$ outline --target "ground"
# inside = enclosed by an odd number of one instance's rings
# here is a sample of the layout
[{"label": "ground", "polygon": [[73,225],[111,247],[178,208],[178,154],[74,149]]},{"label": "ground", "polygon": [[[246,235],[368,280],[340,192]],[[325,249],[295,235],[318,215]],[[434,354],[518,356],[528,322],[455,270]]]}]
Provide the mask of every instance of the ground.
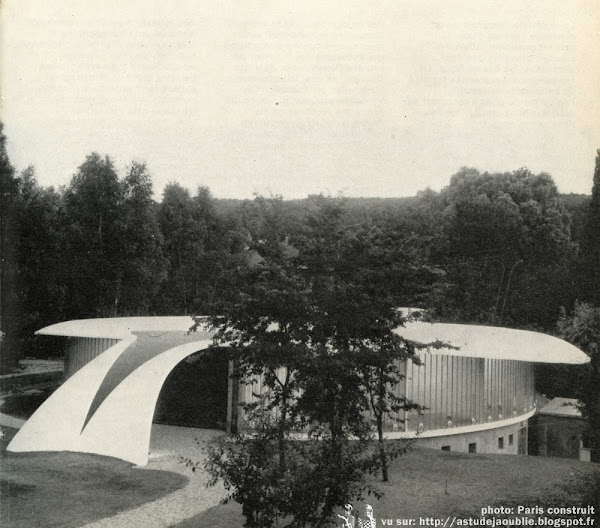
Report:
[{"label": "ground", "polygon": [[[595,503],[596,509],[600,509],[600,487],[593,492],[589,483],[594,473],[600,478],[600,466],[568,459],[556,459],[522,456],[455,453],[421,449],[415,449],[406,456],[394,462],[391,472],[391,482],[378,484],[385,495],[380,501],[370,497],[354,504],[356,512],[363,512],[365,503],[371,504],[378,522],[377,526],[383,526],[381,519],[406,520],[414,519],[417,527],[420,520],[425,523],[427,519],[470,518],[481,516],[481,509],[487,506],[501,507],[536,506],[553,507]],[[213,528],[242,526],[243,519],[239,505],[231,503],[212,508],[176,526],[180,528],[198,528],[206,526]]]},{"label": "ground", "polygon": [[[1,455],[0,498],[0,526],[6,528],[45,527],[77,527],[114,514],[125,509],[134,508],[186,486],[188,479],[180,474],[163,471],[135,471],[130,464],[113,458],[77,453],[32,453],[14,454],[5,452]],[[16,432],[3,426],[5,436],[2,440],[3,444]]]},{"label": "ground", "polygon": [[[224,492],[220,487],[206,488],[207,477],[202,473],[191,473],[179,460],[186,456],[199,459],[202,455],[194,439],[209,439],[221,432],[160,425],[153,426],[150,463],[147,468],[141,469],[112,458],[74,453],[7,453],[4,448],[17,430],[5,424],[1,428],[4,437],[0,439],[0,526],[7,528],[47,527],[128,528],[160,528],[165,527],[192,528],[209,526],[213,528],[242,526],[244,521],[239,504],[217,505]],[[414,449],[407,456],[395,461],[390,471],[391,483],[378,484],[385,495],[380,501],[371,497],[355,502],[355,511],[360,514],[368,501],[373,507],[378,526],[383,526],[382,520],[425,522],[429,519],[473,518],[481,515],[482,508],[490,506],[499,507],[536,506],[545,508],[558,506],[593,505],[600,511],[600,466],[574,460],[521,456],[473,454]],[[21,396],[20,410],[29,410]],[[0,414],[1,418],[13,418]]]},{"label": "ground", "polygon": [[[5,527],[75,527],[94,522],[93,526],[119,527],[144,526],[174,526],[185,528],[210,526],[214,528],[242,526],[243,522],[239,505],[233,503],[216,506],[221,489],[205,488],[206,476],[190,473],[173,457],[165,456],[170,436],[166,435],[162,445],[158,445],[149,467],[168,467],[171,471],[143,470],[111,458],[72,453],[42,453],[22,454],[4,453],[1,458],[0,526]],[[392,482],[379,485],[385,496],[379,501],[369,498],[378,519],[395,519],[446,518],[450,516],[470,517],[480,515],[484,506],[538,505],[557,506],[590,503],[592,499],[583,497],[590,489],[585,484],[595,470],[597,474],[600,470],[597,465],[566,459],[554,459],[522,456],[471,454],[415,449],[405,457],[394,462],[391,473]],[[356,502],[355,509],[362,512],[365,503]],[[158,426],[158,430],[173,431],[165,426]],[[192,444],[192,435],[187,434],[188,446]],[[9,437],[13,431],[3,427]],[[181,433],[189,428],[174,428]],[[119,513],[116,517],[98,520]]]}]

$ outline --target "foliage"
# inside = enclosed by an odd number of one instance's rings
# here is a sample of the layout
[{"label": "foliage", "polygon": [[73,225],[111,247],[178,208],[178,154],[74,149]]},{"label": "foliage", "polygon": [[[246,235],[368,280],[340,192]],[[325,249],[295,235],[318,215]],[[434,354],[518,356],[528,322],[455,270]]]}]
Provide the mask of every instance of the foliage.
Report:
[{"label": "foliage", "polygon": [[17,337],[20,312],[18,299],[17,276],[18,269],[17,265],[16,245],[20,235],[18,227],[17,215],[18,209],[17,203],[18,189],[18,184],[13,166],[10,162],[6,149],[6,137],[3,132],[3,125],[0,121],[0,333],[0,371],[8,371],[15,366],[19,355]]},{"label": "foliage", "polygon": [[73,263],[66,268],[67,304],[65,311],[69,317],[120,315],[129,314],[142,315],[148,313],[154,295],[163,279],[165,263],[162,253],[162,240],[154,210],[151,179],[144,164],[132,163],[125,178],[120,179],[110,158],[93,153],[86,158],[64,193],[61,220],[66,226],[63,250],[73,259]]},{"label": "foliage", "polygon": [[133,162],[128,169],[128,173],[122,183],[123,198],[121,207],[123,211],[123,229],[124,251],[117,284],[118,291],[114,309],[120,314],[149,314],[151,304],[166,274],[166,261],[162,249],[164,243],[156,216],[151,177],[144,163]]},{"label": "foliage", "polygon": [[[308,204],[301,226],[292,228],[284,221],[280,198],[256,199],[248,248],[257,254],[251,265],[240,267],[228,276],[238,294],[217,304],[211,324],[217,329],[216,343],[227,343],[236,351],[239,378],[249,384],[260,374],[268,395],[257,395],[243,406],[245,421],[252,434],[237,437],[235,449],[213,451],[209,468],[235,489],[231,496],[243,504],[248,526],[273,522],[280,516],[292,516],[292,526],[320,526],[329,522],[336,508],[359,496],[364,489],[363,475],[388,464],[382,440],[378,452],[366,448],[372,440],[371,428],[364,415],[376,400],[380,418],[386,413],[415,404],[391,398],[388,392],[369,393],[374,378],[387,385],[400,380],[401,374],[391,363],[411,359],[417,362],[415,350],[422,345],[405,341],[393,331],[404,322],[397,308],[401,302],[399,286],[419,268],[387,232],[374,225],[349,225],[345,222],[343,200],[315,196]],[[246,491],[248,474],[256,470],[270,475],[267,481]],[[298,443],[293,437],[300,429],[310,440]],[[392,458],[401,451],[390,452]]]},{"label": "foliage", "polygon": [[210,306],[227,286],[218,282],[227,268],[238,265],[241,261],[240,257],[243,246],[243,238],[234,219],[220,217],[217,213],[214,200],[206,187],[200,187],[193,198],[189,192],[178,184],[172,183],[165,188],[163,199],[157,213],[162,235],[165,241],[164,250],[168,264],[166,280],[162,284],[160,295],[155,303],[160,313],[172,314],[207,313]]},{"label": "foliage", "polygon": [[573,314],[569,316],[564,312],[559,321],[558,327],[562,337],[580,348],[590,356],[590,363],[583,366],[580,373],[578,398],[580,402],[582,415],[586,420],[586,426],[589,442],[592,449],[592,461],[600,462],[600,392],[598,388],[600,384],[600,309],[584,303],[576,303]]},{"label": "foliage", "polygon": [[441,220],[443,228],[437,235],[433,259],[447,272],[445,289],[431,299],[439,317],[452,320],[516,326],[531,326],[548,329],[554,327],[561,305],[573,303],[573,284],[569,274],[576,248],[570,238],[570,219],[558,199],[558,192],[550,176],[544,173],[536,175],[525,169],[499,174],[481,173],[474,169],[464,168],[451,178],[450,185],[440,193],[443,209]]},{"label": "foliage", "polygon": [[88,156],[72,179],[64,194],[63,221],[66,229],[65,252],[72,260],[72,265],[68,267],[66,280],[69,286],[66,311],[69,318],[85,316],[89,317],[115,315],[118,309],[119,289],[123,258],[125,253],[124,223],[122,206],[123,189],[111,159],[107,156],[102,158],[96,152]]},{"label": "foliage", "polygon": [[[121,179],[111,159],[94,153],[87,157],[67,187],[56,191],[38,186],[33,167],[16,176],[3,148],[2,268],[3,292],[2,325],[7,338],[23,342],[33,329],[61,320],[102,315],[211,313],[222,299],[231,299],[237,294],[236,269],[254,265],[272,250],[290,256],[300,248],[297,243],[309,231],[310,211],[316,212],[323,197],[311,196],[303,200],[216,200],[204,186],[193,195],[176,183],[168,185],[159,204],[153,202],[151,177],[144,163],[132,163]],[[590,211],[596,210],[593,199],[584,221],[585,197],[560,197],[550,176],[522,169],[509,173],[486,173],[464,168],[451,178],[450,185],[438,193],[428,189],[409,199],[347,199],[338,220],[359,238],[374,237],[377,247],[384,247],[382,259],[393,264],[387,277],[388,287],[403,305],[432,307],[436,318],[454,321],[490,323],[552,330],[561,306],[572,306],[576,295],[572,262],[577,252],[570,231],[570,213],[574,216],[577,239],[582,236],[578,273],[580,298],[600,290],[589,285],[599,260],[592,250],[599,237]],[[401,263],[404,273],[395,273],[394,263]]]},{"label": "foliage", "polygon": [[579,295],[581,299],[589,302],[596,306],[600,306],[600,149],[598,149],[595,164],[593,179],[592,195],[584,218],[584,224],[582,230],[581,249],[578,266]]},{"label": "foliage", "polygon": [[33,338],[35,331],[49,322],[56,322],[63,310],[64,302],[64,289],[60,281],[61,259],[60,245],[61,241],[61,227],[58,222],[60,206],[60,195],[52,188],[43,188],[37,182],[33,167],[29,167],[20,173],[18,180],[19,190],[17,201],[18,206],[17,219],[19,225],[20,235],[16,245],[19,272],[18,281],[22,314],[19,320],[19,338],[29,351],[40,343]]}]

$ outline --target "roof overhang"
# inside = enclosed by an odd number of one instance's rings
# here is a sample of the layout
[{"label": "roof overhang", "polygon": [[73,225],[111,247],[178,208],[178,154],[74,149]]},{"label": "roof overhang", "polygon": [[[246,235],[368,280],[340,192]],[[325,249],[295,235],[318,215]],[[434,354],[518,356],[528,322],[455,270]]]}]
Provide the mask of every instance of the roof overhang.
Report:
[{"label": "roof overhang", "polygon": [[396,333],[409,340],[425,343],[431,343],[437,340],[457,348],[430,349],[430,353],[467,357],[494,359],[505,359],[529,362],[575,364],[583,364],[589,362],[590,358],[583,352],[571,344],[561,339],[543,333],[499,327],[472,325],[418,322],[408,322],[405,327],[397,329]]},{"label": "roof overhang", "polygon": [[66,321],[45,327],[37,331],[36,335],[42,335],[118,339],[124,339],[136,332],[187,332],[195,324],[191,316],[150,316],[148,317],[127,317],[105,318],[86,319]]},{"label": "roof overhang", "polygon": [[[589,362],[590,358],[578,348],[563,340],[549,335],[536,332],[488,326],[417,322],[408,322],[405,327],[397,328],[396,333],[409,340],[424,343],[432,343],[437,340],[456,348],[443,347],[439,349],[431,348],[429,353],[466,357],[515,360],[528,362],[582,364]],[[123,339],[137,332],[187,332],[195,324],[191,316],[155,317],[126,317],[74,320],[58,323],[38,330],[35,334],[76,337]]]},{"label": "roof overhang", "polygon": [[580,402],[576,399],[556,397],[551,400],[543,407],[537,411],[537,415],[545,415],[558,416],[572,418],[581,418],[582,414],[580,408]]}]

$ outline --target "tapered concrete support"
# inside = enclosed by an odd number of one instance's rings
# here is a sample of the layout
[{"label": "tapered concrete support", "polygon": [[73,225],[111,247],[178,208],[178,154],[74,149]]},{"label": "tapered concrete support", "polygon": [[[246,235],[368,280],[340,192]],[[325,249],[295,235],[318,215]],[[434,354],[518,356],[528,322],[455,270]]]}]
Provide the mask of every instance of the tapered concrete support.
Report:
[{"label": "tapered concrete support", "polygon": [[17,452],[38,451],[70,451],[91,453],[115,457],[140,465],[147,465],[153,414],[162,385],[173,368],[189,355],[207,348],[212,344],[209,333],[185,335],[153,335],[143,334],[133,335],[107,350],[77,372],[46,401],[26,423],[8,446],[9,451]]}]

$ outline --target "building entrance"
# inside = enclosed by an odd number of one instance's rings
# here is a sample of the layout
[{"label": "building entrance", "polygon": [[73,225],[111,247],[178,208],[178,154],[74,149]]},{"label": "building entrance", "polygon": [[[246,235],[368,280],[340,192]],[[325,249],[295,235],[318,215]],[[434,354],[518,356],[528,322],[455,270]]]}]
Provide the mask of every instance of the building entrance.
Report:
[{"label": "building entrance", "polygon": [[227,407],[229,372],[229,360],[227,350],[222,349],[200,351],[190,356],[177,365],[168,376],[160,392],[154,414],[153,423],[225,430],[227,422]]}]

